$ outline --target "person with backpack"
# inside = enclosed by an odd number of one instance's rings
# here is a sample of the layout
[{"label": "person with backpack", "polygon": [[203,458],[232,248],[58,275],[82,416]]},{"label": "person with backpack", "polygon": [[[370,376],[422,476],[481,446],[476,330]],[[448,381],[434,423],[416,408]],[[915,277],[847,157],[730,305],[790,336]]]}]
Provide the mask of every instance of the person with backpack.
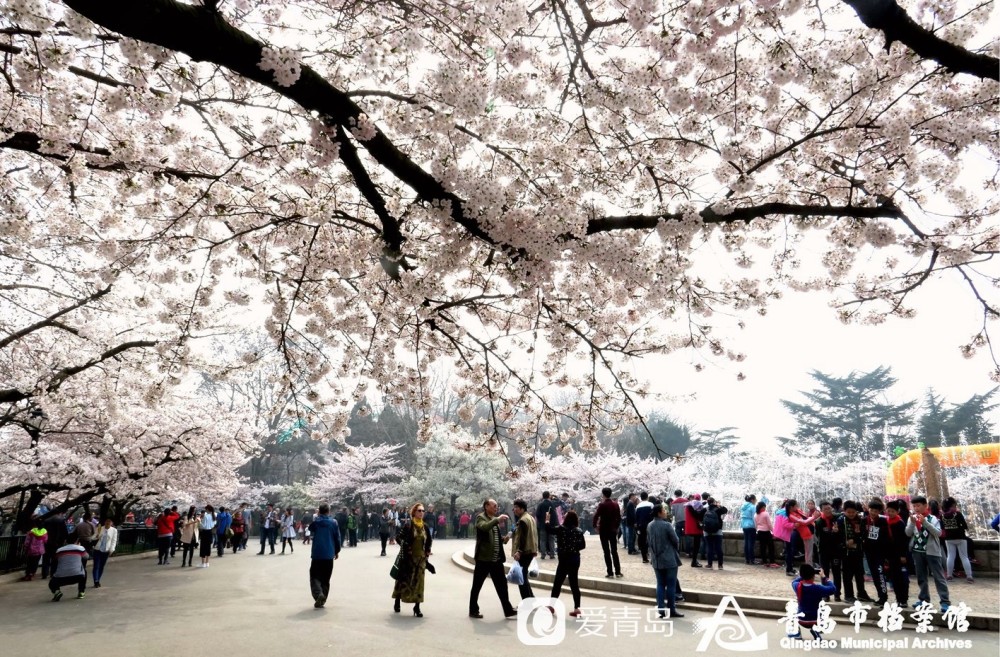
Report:
[{"label": "person with backpack", "polygon": [[723,570],[723,552],[722,548],[723,528],[723,518],[728,512],[727,508],[718,504],[715,499],[710,497],[707,501],[707,508],[702,520],[706,543],[706,550],[707,568],[711,569],[714,560],[718,562],[719,570]]},{"label": "person with backpack", "polygon": [[669,502],[670,508],[669,513],[676,533],[681,541],[681,552],[685,553],[688,552],[687,547],[684,543],[688,542],[685,536],[685,506],[689,500],[683,494],[681,489],[674,490],[674,498]]}]

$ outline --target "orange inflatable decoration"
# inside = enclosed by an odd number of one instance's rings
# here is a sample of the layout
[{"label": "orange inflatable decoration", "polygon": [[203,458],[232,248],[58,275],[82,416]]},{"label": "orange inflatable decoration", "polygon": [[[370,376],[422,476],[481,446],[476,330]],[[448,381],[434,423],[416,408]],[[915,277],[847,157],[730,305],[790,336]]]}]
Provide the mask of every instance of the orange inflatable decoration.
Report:
[{"label": "orange inflatable decoration", "polygon": [[[942,467],[951,467],[975,465],[1000,465],[1000,443],[975,445],[964,446],[929,448],[929,452],[934,455]],[[917,449],[906,452],[893,461],[886,474],[886,497],[908,497],[908,485],[910,477],[920,469],[922,461],[922,449]]]}]

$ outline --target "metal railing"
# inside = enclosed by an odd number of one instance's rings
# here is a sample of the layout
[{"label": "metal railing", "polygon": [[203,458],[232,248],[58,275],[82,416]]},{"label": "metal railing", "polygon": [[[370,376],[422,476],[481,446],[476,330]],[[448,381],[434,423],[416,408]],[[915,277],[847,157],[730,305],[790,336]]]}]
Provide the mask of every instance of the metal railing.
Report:
[{"label": "metal railing", "polygon": [[[156,549],[156,529],[143,526],[126,525],[119,528],[119,539],[115,554],[118,556],[139,553]],[[14,536],[0,536],[0,572],[7,572],[21,570],[26,567],[26,554],[24,548],[25,535],[20,535]]]}]

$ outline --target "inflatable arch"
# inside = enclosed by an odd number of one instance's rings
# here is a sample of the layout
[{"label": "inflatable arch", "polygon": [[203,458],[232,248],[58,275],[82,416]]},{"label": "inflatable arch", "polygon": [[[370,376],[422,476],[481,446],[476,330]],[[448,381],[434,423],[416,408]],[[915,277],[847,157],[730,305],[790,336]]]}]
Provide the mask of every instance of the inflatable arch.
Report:
[{"label": "inflatable arch", "polygon": [[[965,446],[929,448],[929,452],[936,457],[942,467],[970,466],[970,461],[977,465],[1000,465],[1000,443]],[[906,452],[893,461],[886,472],[886,496],[891,497],[908,497],[908,485],[910,477],[920,469],[922,461],[922,449],[917,449]]]}]

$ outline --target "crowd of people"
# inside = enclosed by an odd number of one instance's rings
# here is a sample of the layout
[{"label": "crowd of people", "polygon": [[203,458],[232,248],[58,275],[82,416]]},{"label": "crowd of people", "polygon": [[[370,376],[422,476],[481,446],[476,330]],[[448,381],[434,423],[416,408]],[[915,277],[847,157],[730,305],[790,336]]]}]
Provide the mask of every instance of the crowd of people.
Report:
[{"label": "crowd of people", "polygon": [[[780,569],[774,545],[783,545],[783,564],[804,613],[802,626],[813,628],[818,600],[887,604],[891,592],[901,607],[909,605],[910,573],[917,575],[917,606],[930,603],[929,581],[933,580],[942,612],[950,607],[949,584],[956,575],[974,583],[969,525],[956,500],[950,497],[939,504],[917,495],[909,501],[872,499],[866,502],[836,498],[802,505],[790,498],[771,508],[768,499],[749,494],[733,512],[707,492],[686,494],[677,489],[671,498],[661,499],[643,492],[616,501],[607,487],[592,514],[592,526],[599,539],[608,578],[623,578],[618,543],[653,569],[656,580],[656,605],[661,617],[682,618],[675,605],[684,599],[677,571],[687,559],[692,568],[724,569],[723,529],[727,516],[736,515],[743,534],[743,560],[749,566]],[[182,567],[193,567],[194,550],[199,550],[200,568],[209,568],[212,558],[247,550],[252,528],[259,527],[259,555],[274,555],[280,538],[281,554],[293,553],[295,538],[311,546],[310,587],[317,609],[328,599],[333,565],[343,548],[379,538],[383,557],[390,543],[400,547],[392,568],[394,611],[400,612],[402,603],[412,604],[414,617],[423,617],[425,573],[435,573],[431,561],[433,541],[447,535],[447,515],[419,502],[404,510],[391,499],[380,513],[342,507],[335,515],[326,504],[297,518],[292,508],[280,509],[271,504],[255,512],[245,503],[234,509],[192,506],[182,515],[175,506],[150,517],[148,525],[157,531],[157,566],[168,566],[180,550]],[[558,599],[567,581],[574,601],[571,616],[581,615],[580,564],[587,543],[576,503],[565,493],[559,498],[545,492],[532,511],[523,498],[512,501],[513,519],[489,498],[474,518],[466,511],[453,514],[453,537],[473,532],[475,561],[468,616],[483,619],[478,599],[486,579],[493,581],[505,618],[517,617],[506,582],[515,581],[522,599],[535,596],[528,574],[537,568],[534,560],[558,560],[550,596]],[[48,579],[54,602],[63,598],[62,587],[76,584],[79,598],[85,598],[89,560],[95,589],[100,588],[106,565],[118,544],[118,531],[110,518],[99,522],[89,511],[76,520],[55,514],[43,522],[37,517],[23,544],[28,559],[23,581],[33,580],[40,566],[42,579]],[[505,573],[507,543],[516,567]],[[866,574],[877,597],[866,591]],[[1000,514],[993,520],[993,529],[1000,530]]]},{"label": "crowd of people", "polygon": [[[684,598],[677,570],[688,559],[692,568],[724,569],[723,530],[727,516],[736,513],[744,536],[742,556],[746,565],[778,569],[775,544],[783,546],[783,564],[804,615],[803,627],[813,627],[819,600],[853,603],[855,599],[885,606],[891,592],[900,608],[909,605],[910,573],[916,576],[918,587],[916,607],[930,603],[929,583],[933,580],[943,613],[951,606],[948,584],[956,575],[974,583],[972,546],[968,522],[954,497],[940,503],[917,495],[909,501],[853,500],[807,501],[803,509],[795,499],[782,500],[771,513],[768,500],[749,493],[733,512],[707,492],[686,494],[676,489],[672,498],[659,499],[644,492],[616,500],[606,487],[592,517],[592,525],[601,545],[607,578],[623,578],[618,546],[620,541],[628,555],[638,556],[653,569],[656,579],[657,608],[661,616],[681,617],[675,605]],[[581,551],[586,545],[576,512],[566,494],[559,500],[545,492],[531,515],[523,499],[513,502],[514,521],[498,511],[496,500],[487,500],[475,522],[476,535],[475,564],[469,610],[470,617],[482,618],[477,600],[487,576],[493,581],[505,616],[515,616],[504,579],[504,544],[513,540],[512,559],[526,574],[533,559],[558,558],[551,597],[558,597],[568,577],[574,604],[573,616],[580,614],[579,572]],[[518,581],[522,599],[534,595],[527,578]],[[871,598],[865,587],[867,575],[877,597]],[[990,526],[1000,532],[1000,514]],[[507,533],[501,527],[509,521],[513,524]]]}]

